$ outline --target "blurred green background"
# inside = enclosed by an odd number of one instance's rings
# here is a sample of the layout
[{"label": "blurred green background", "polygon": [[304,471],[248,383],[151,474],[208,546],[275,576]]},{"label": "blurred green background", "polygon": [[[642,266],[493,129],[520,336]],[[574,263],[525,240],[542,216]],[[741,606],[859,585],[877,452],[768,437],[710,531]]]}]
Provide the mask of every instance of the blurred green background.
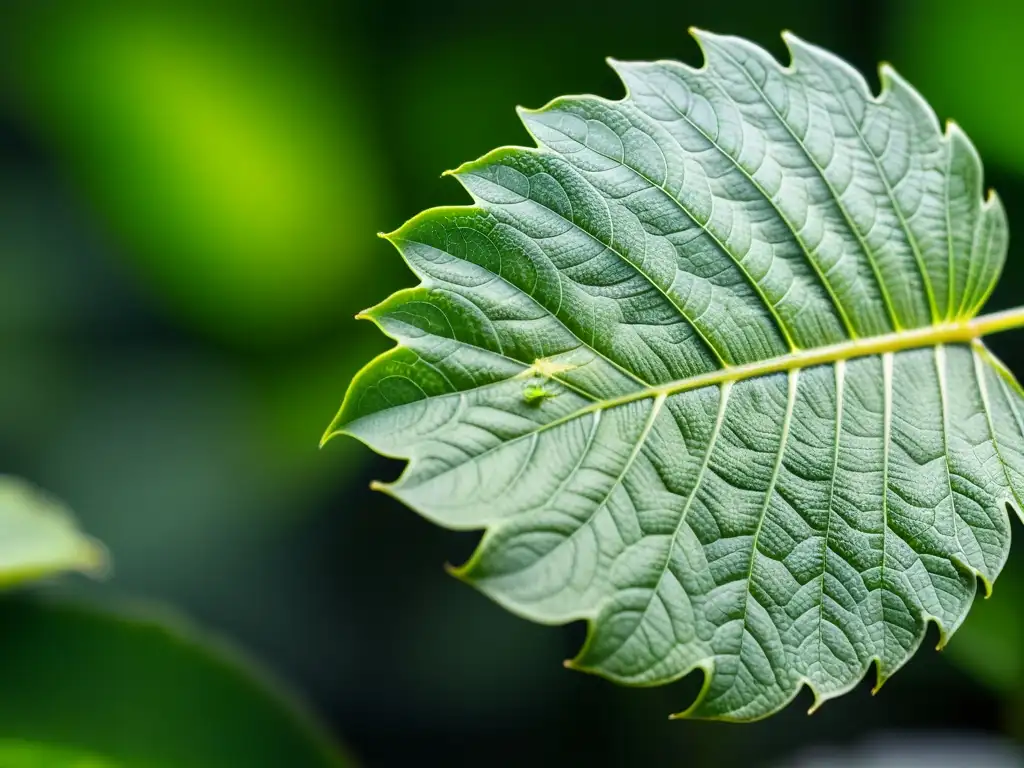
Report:
[{"label": "blurred green background", "polygon": [[[528,142],[513,106],[538,106],[564,92],[622,93],[603,57],[698,59],[688,25],[747,36],[785,58],[779,31],[786,28],[851,60],[877,85],[875,62],[888,60],[975,139],[1017,232],[1024,230],[1024,147],[1021,143],[1024,7],[1015,1],[737,0],[716,3],[591,0],[530,6],[463,0],[402,5],[370,0],[243,2],[7,2],[0,35],[0,470],[29,478],[64,499],[113,554],[114,577],[101,585],[74,578],[57,589],[101,604],[129,597],[166,602],[260,658],[301,695],[364,765],[524,765],[918,765],[1024,765],[1024,548],[1019,544],[995,590],[941,655],[927,640],[919,656],[872,700],[869,682],[807,719],[808,695],[770,721],[747,726],[670,722],[664,716],[689,704],[700,680],[649,690],[629,690],[561,669],[582,638],[582,627],[544,628],[518,620],[444,573],[442,563],[463,561],[475,538],[438,530],[367,486],[371,478],[393,478],[401,467],[342,439],[320,452],[316,445],[357,368],[388,344],[372,327],[351,317],[412,281],[392,247],[374,237],[430,205],[467,202],[455,183],[438,174],[501,144]],[[991,308],[1021,304],[1024,270],[1014,246]],[[1019,375],[1024,373],[1020,335],[992,338],[993,348]],[[0,690],[17,661],[0,656]],[[0,708],[0,736],[13,728],[10,708]]]}]

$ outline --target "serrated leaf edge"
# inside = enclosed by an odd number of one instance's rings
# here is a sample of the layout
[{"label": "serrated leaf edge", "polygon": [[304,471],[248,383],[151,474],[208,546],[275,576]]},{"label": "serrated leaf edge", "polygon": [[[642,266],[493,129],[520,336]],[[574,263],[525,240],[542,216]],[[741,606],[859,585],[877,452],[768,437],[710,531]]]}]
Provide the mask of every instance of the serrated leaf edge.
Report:
[{"label": "serrated leaf edge", "polygon": [[[893,314],[893,333],[862,337],[853,333],[847,342],[801,350],[784,329],[784,336],[791,349],[790,353],[749,364],[731,365],[722,360],[720,369],[594,403],[546,425],[550,427],[581,416],[652,397],[662,401],[672,394],[715,385],[726,387],[737,381],[881,354],[884,359],[898,351],[961,343],[971,344],[976,361],[982,359],[993,367],[1003,381],[1024,396],[1024,389],[1009,370],[981,341],[982,336],[1024,326],[1024,307],[974,318],[989,298],[999,280],[1002,268],[996,271],[979,300],[970,307],[958,307],[954,321],[938,322],[937,301],[914,240],[909,238],[926,286],[933,324],[904,330]],[[825,702],[850,692],[862,682],[873,663],[876,668],[876,683],[871,690],[872,696],[917,653],[927,634],[925,630],[899,664],[884,676],[880,657],[873,655],[850,685],[822,694],[805,675],[796,680],[793,693],[776,707],[755,717],[694,717],[710,688],[716,665],[713,658],[698,661],[677,674],[654,683],[616,682],[631,687],[655,687],[677,681],[700,669],[704,676],[700,691],[691,705],[668,719],[703,719],[733,722],[750,722],[766,718],[789,706],[805,686],[815,698],[807,714],[815,713]],[[455,177],[474,197],[459,177],[507,152],[547,152],[524,117],[550,111],[556,104],[587,99],[605,104],[620,103],[630,98],[629,85],[623,80],[626,95],[616,101],[593,95],[568,95],[556,97],[538,109],[515,108],[536,147],[505,145],[441,174]],[[587,623],[587,637],[576,658],[564,662],[564,667],[606,678],[604,674],[576,664],[592,640],[599,607],[563,621],[545,621],[482,589],[467,574],[481,551],[480,545],[462,566],[444,565],[446,572],[477,589],[511,613],[534,623],[558,625],[581,619]],[[359,313],[355,318],[372,321],[384,335],[397,342],[395,347],[376,356],[355,375],[339,409],[320,441],[321,448],[335,436],[346,435],[367,443],[357,434],[347,429],[345,415],[358,382],[379,362],[405,346],[397,336],[387,331],[374,312],[391,298]],[[872,103],[881,104],[895,81],[903,85],[918,101],[940,132],[940,141],[948,143],[955,132],[967,139],[955,121],[947,119],[944,129],[930,104],[885,61],[878,68],[881,89],[868,97]],[[404,240],[403,233],[416,225],[451,213],[487,213],[477,205],[436,206],[414,216],[394,231],[377,235],[394,245],[409,268],[416,275],[399,244]],[[782,67],[783,75],[795,72],[794,47],[802,46],[841,64],[847,64],[830,51],[810,44],[786,29],[781,35],[791,55],[791,64]],[[395,482],[372,481],[370,487],[395,498],[430,520],[426,512],[407,500],[399,498],[393,490],[411,470],[411,461]],[[698,74],[707,72],[705,41],[721,37],[692,26],[688,30],[706,59],[699,69],[681,65]],[[940,634],[936,650],[944,648],[957,627],[946,628],[937,617],[921,612],[925,625],[934,624]],[[986,599],[992,594],[993,585],[980,571],[953,557],[952,565],[973,575],[982,584]],[[1011,491],[1012,497],[1000,500],[1024,522],[1024,503]],[[996,192],[989,187],[981,205],[984,212],[1002,204]],[[410,457],[367,446],[387,458],[406,460]],[[617,64],[626,63],[608,56],[607,62],[618,75]],[[568,387],[573,386],[553,373],[551,378]],[[840,310],[847,331],[851,330],[844,311]],[[417,286],[406,291],[430,286],[424,279]],[[976,158],[978,154],[968,139],[967,143]],[[481,526],[486,536],[491,526]]]}]

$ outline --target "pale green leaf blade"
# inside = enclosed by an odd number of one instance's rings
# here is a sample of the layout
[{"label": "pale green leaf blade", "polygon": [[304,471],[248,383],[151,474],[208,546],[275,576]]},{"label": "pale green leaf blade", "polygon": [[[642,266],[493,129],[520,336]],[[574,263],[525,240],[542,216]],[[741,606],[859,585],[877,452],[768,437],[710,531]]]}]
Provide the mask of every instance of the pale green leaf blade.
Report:
[{"label": "pale green leaf blade", "polygon": [[571,666],[626,684],[660,685],[702,668],[706,685],[686,715],[737,720],[762,718],[787,704],[806,684],[819,703],[855,687],[874,663],[880,685],[912,656],[935,621],[943,645],[966,617],[980,580],[989,590],[1008,556],[1011,507],[1024,491],[1024,402],[1019,385],[978,340],[983,333],[1021,324],[1020,312],[975,319],[1003,267],[1007,244],[1006,216],[994,194],[983,200],[981,160],[957,126],[942,127],[924,100],[889,67],[881,68],[882,93],[874,97],[862,77],[837,57],[786,34],[793,61],[787,68],[747,41],[698,32],[707,61],[699,71],[675,62],[611,63],[628,88],[624,100],[569,96],[520,114],[539,147],[499,149],[452,172],[475,199],[472,207],[432,209],[388,236],[422,282],[364,313],[399,343],[356,377],[328,434],[349,433],[383,454],[411,460],[398,482],[378,486],[442,526],[485,531],[475,555],[455,573],[516,613],[541,622],[588,621],[588,640]]},{"label": "pale green leaf blade", "polygon": [[102,574],[107,567],[107,556],[103,546],[81,532],[70,513],[62,504],[23,481],[16,478],[0,476],[0,586],[5,587],[67,571],[79,571],[94,575]]}]

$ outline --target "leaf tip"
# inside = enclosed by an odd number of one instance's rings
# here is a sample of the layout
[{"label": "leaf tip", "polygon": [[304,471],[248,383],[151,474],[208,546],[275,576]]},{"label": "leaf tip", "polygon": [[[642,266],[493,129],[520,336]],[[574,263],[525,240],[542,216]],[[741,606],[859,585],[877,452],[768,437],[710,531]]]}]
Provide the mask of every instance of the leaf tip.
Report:
[{"label": "leaf tip", "polygon": [[881,89],[879,98],[894,88],[908,89],[909,85],[903,80],[891,63],[882,60],[878,65],[877,70]]},{"label": "leaf tip", "polygon": [[458,177],[471,171],[474,166],[478,166],[481,162],[479,159],[462,163],[456,168],[443,171],[441,175],[442,178],[449,177]]},{"label": "leaf tip", "polygon": [[798,45],[804,41],[795,33],[791,30],[787,28],[782,30],[780,34],[781,38],[788,48],[794,44]]},{"label": "leaf tip", "polygon": [[883,673],[882,662],[881,658],[876,656],[874,659],[874,663],[876,672],[876,681],[871,690],[871,695],[875,697],[887,680],[889,678]]},{"label": "leaf tip", "polygon": [[631,84],[631,76],[634,70],[638,68],[638,62],[629,62],[609,56],[604,59],[606,63],[619,78],[625,89],[625,98],[629,99],[632,93]]},{"label": "leaf tip", "polygon": [[794,67],[798,52],[807,49],[808,45],[805,40],[791,30],[787,29],[783,29],[780,34],[790,56],[790,62],[789,67]]},{"label": "leaf tip", "polygon": [[624,68],[626,63],[621,60],[611,56],[607,56],[609,57],[605,57],[605,62],[612,70],[618,74]]},{"label": "leaf tip", "polygon": [[701,52],[706,61],[706,54],[704,50],[704,40],[711,35],[705,30],[696,26],[689,26],[686,31],[689,35],[696,43]]},{"label": "leaf tip", "polygon": [[969,140],[960,125],[955,119],[947,118],[944,123],[943,130],[943,139],[947,141],[951,141],[955,140],[968,145],[973,149],[973,145],[971,145]]},{"label": "leaf tip", "polygon": [[979,578],[983,586],[984,593],[983,598],[987,600],[992,596],[994,590],[994,586],[992,582],[987,578],[983,576],[979,575]]},{"label": "leaf tip", "polygon": [[462,582],[468,582],[467,573],[468,569],[467,565],[458,566],[446,561],[443,565],[444,572]]},{"label": "leaf tip", "polygon": [[390,484],[375,480],[370,482],[369,487],[371,491],[386,493],[389,493],[390,489]]},{"label": "leaf tip", "polygon": [[339,410],[329,424],[321,438],[318,444],[318,449],[322,450],[329,442],[340,435],[347,434],[344,428],[343,414],[345,413],[345,405],[344,401]]},{"label": "leaf tip", "polygon": [[812,683],[804,677],[803,684],[811,693],[813,697],[813,701],[806,713],[809,716],[815,714],[826,701],[828,697],[822,697]]}]

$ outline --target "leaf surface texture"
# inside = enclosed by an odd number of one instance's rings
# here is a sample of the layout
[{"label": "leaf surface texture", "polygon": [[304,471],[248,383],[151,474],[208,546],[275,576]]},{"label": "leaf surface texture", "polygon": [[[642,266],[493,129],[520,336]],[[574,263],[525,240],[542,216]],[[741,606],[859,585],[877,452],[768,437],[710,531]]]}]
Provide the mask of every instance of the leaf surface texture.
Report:
[{"label": "leaf surface texture", "polygon": [[441,526],[486,531],[476,552],[457,573],[510,610],[542,623],[588,620],[589,637],[572,666],[627,684],[658,685],[704,669],[705,687],[686,715],[733,720],[760,719],[787,704],[806,683],[818,703],[851,689],[876,663],[879,685],[911,657],[934,620],[944,643],[965,618],[980,580],[989,589],[1008,555],[1009,511],[1024,490],[1024,403],[1019,386],[980,342],[958,333],[984,303],[999,276],[1007,248],[1006,217],[996,196],[983,197],[981,163],[971,143],[954,124],[943,129],[925,101],[891,69],[882,66],[880,96],[843,60],[787,34],[789,68],[746,40],[695,32],[707,60],[699,71],[675,62],[611,63],[628,89],[624,100],[569,96],[520,115],[539,146],[501,148],[452,172],[473,196],[473,206],[430,209],[388,236],[422,282],[364,313],[399,343],[360,372],[329,432],[353,434],[381,453],[411,460],[387,491]]}]

